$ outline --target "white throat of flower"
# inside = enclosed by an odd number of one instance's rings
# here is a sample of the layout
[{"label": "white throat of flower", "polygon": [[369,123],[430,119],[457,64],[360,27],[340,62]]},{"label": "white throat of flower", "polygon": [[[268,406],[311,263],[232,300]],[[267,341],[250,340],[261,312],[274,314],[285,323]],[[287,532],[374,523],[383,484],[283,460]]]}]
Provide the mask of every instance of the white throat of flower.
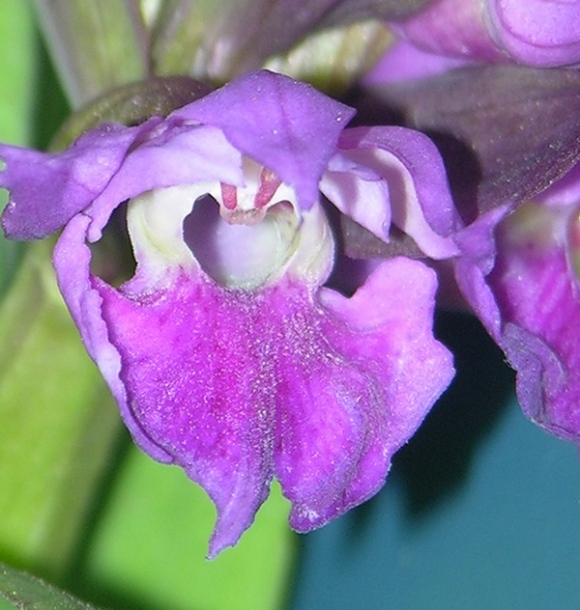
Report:
[{"label": "white throat of flower", "polygon": [[140,277],[146,277],[153,291],[167,276],[167,270],[183,269],[189,274],[202,270],[217,283],[227,288],[251,290],[274,283],[283,275],[289,274],[313,285],[321,285],[331,271],[334,255],[334,240],[324,212],[318,202],[308,211],[300,211],[294,189],[283,183],[269,170],[246,158],[243,165],[245,185],[235,186],[214,182],[155,189],[144,193],[128,202],[127,222]]}]

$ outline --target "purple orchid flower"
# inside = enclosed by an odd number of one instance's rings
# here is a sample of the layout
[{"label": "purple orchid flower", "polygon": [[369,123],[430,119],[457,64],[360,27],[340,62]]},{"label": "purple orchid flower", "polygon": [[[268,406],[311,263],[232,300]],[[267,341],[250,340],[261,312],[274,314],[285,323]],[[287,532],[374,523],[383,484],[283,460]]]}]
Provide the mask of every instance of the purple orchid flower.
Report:
[{"label": "purple orchid flower", "polygon": [[[107,124],[84,134],[69,149],[55,155],[0,145],[0,157],[6,163],[0,182],[12,194],[3,218],[6,235],[18,239],[39,239],[65,226],[53,254],[58,283],[86,346],[112,390],[135,442],[154,459],[178,465],[207,491],[217,507],[217,522],[210,544],[210,557],[238,541],[267,495],[273,475],[292,504],[290,523],[300,533],[316,528],[372,496],[383,485],[393,453],[410,438],[454,374],[450,354],[431,334],[436,275],[422,263],[401,257],[379,263],[350,299],[324,285],[333,267],[335,242],[319,194],[385,241],[392,222],[411,235],[432,258],[448,258],[458,252],[451,236],[457,225],[440,157],[424,135],[404,128],[345,128],[353,110],[290,78],[262,71],[249,74],[163,118],[155,117],[134,128]],[[91,249],[125,201],[127,226],[136,262],[133,278],[117,287],[92,272]]]},{"label": "purple orchid flower", "polygon": [[[577,403],[579,381],[577,371],[578,287],[577,238],[573,238],[580,192],[580,132],[576,109],[579,98],[580,72],[569,68],[540,69],[514,65],[487,65],[451,70],[432,78],[414,79],[410,70],[405,81],[367,88],[365,94],[375,117],[379,108],[383,115],[389,107],[405,118],[408,125],[436,135],[447,164],[455,202],[467,226],[458,232],[457,241],[461,254],[454,263],[455,278],[466,301],[502,349],[517,372],[517,394],[525,414],[555,436],[578,442],[580,426]],[[455,303],[456,292],[441,302]],[[562,10],[573,7],[570,2]]]},{"label": "purple orchid flower", "polygon": [[503,206],[483,216],[458,236],[463,252],[456,265],[456,277],[463,294],[517,371],[517,389],[519,402],[527,416],[540,426],[558,437],[578,443],[580,439],[580,353],[578,338],[580,331],[580,302],[578,290],[578,256],[580,244],[580,165],[532,201],[524,204],[505,219],[509,206]]},{"label": "purple orchid flower", "polygon": [[384,57],[368,77],[368,83],[384,82],[426,76],[474,62],[513,63],[538,67],[570,66],[580,63],[580,3],[576,0],[561,1],[556,0],[436,0],[405,22],[392,24],[400,39]]}]

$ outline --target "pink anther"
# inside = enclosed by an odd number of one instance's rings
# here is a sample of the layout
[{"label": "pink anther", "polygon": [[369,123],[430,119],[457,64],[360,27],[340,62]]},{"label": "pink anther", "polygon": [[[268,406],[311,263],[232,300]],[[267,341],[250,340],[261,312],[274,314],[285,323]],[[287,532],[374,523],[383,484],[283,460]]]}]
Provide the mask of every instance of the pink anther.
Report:
[{"label": "pink anther", "polygon": [[264,167],[261,171],[260,178],[260,185],[255,197],[254,202],[256,208],[261,209],[269,203],[282,181],[278,177],[272,170]]},{"label": "pink anther", "polygon": [[221,192],[222,200],[224,207],[230,210],[234,210],[237,206],[237,187],[229,184],[220,183]]}]

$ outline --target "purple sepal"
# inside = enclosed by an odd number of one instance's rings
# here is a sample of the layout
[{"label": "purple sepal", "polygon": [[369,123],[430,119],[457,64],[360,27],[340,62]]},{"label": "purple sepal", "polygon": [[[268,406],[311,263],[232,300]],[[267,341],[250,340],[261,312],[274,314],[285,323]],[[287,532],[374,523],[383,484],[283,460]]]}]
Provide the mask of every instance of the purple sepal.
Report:
[{"label": "purple sepal", "polygon": [[0,159],[7,165],[0,173],[0,185],[10,190],[10,198],[3,215],[2,223],[6,235],[12,239],[29,240],[43,238],[58,230],[75,215],[87,207],[102,191],[123,162],[126,154],[140,132],[148,126],[129,128],[113,124],[107,124],[84,134],[69,148],[63,152],[52,154],[0,144]]},{"label": "purple sepal", "polygon": [[354,110],[321,94],[312,87],[284,76],[263,70],[243,76],[205,97],[173,113],[170,117],[194,121],[220,128],[230,143],[240,151],[276,173],[282,180],[296,190],[300,207],[308,210],[318,199],[318,184],[329,159],[334,154],[339,136],[354,114]]},{"label": "purple sepal", "polygon": [[412,238],[426,255],[438,259],[453,257],[458,252],[452,234],[461,227],[461,221],[456,211],[449,191],[444,167],[437,149],[427,136],[417,131],[400,127],[358,127],[349,129],[342,133],[339,141],[337,154],[331,159],[320,186],[321,191],[346,215],[352,218],[383,240],[387,241],[391,222]]}]

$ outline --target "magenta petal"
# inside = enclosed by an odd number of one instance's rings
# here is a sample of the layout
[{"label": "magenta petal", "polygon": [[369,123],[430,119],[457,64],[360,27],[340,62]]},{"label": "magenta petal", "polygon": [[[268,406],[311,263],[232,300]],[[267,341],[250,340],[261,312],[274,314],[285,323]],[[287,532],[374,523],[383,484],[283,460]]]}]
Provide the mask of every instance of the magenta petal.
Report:
[{"label": "magenta petal", "polygon": [[10,199],[3,216],[3,226],[7,236],[13,239],[28,240],[46,237],[60,228],[76,214],[88,206],[103,189],[123,162],[128,149],[142,131],[147,129],[155,120],[136,128],[128,128],[117,125],[104,125],[83,135],[68,149],[60,153],[50,154],[0,144],[0,158],[7,165],[0,173],[0,185],[10,190]]},{"label": "magenta petal", "polygon": [[217,506],[218,518],[210,546],[210,557],[237,541],[266,497],[273,474],[279,477],[285,494],[293,502],[291,525],[301,531],[311,530],[368,498],[383,485],[393,453],[411,436],[441,392],[445,389],[453,373],[450,354],[431,335],[435,285],[434,273],[418,262],[398,258],[382,264],[350,300],[324,288],[320,293],[321,305],[314,301],[310,288],[291,278],[253,293],[221,288],[202,274],[185,276],[180,269],[169,270],[165,290],[138,295],[130,283],[117,291],[88,273],[88,248],[82,244],[90,218],[78,215],[66,226],[55,251],[55,264],[62,290],[85,341],[120,404],[121,413],[136,442],[155,459],[177,463],[206,490]]},{"label": "magenta petal", "polygon": [[500,251],[496,266],[488,279],[503,317],[503,346],[510,361],[518,371],[518,397],[525,412],[535,422],[557,436],[580,442],[580,302],[578,298],[578,289],[571,276],[563,248],[543,251],[523,248]]},{"label": "magenta petal", "polygon": [[98,288],[103,300],[103,318],[108,325],[111,342],[119,352],[122,362],[120,377],[127,390],[127,401],[135,419],[154,444],[164,449],[189,476],[203,486],[217,506],[218,518],[210,546],[210,556],[214,556],[225,547],[235,544],[243,531],[252,523],[255,513],[267,495],[272,474],[271,449],[273,442],[273,368],[264,357],[259,327],[263,311],[253,295],[226,291],[203,279],[198,281],[180,275],[170,290],[132,301],[105,285]]},{"label": "magenta petal", "polygon": [[453,376],[452,358],[448,351],[433,338],[431,328],[436,282],[434,273],[419,263],[401,258],[388,261],[379,266],[352,298],[348,299],[331,290],[322,289],[320,296],[325,311],[316,324],[309,324],[308,328],[318,329],[318,337],[311,331],[302,333],[302,341],[289,342],[280,363],[282,400],[277,412],[278,430],[277,434],[276,471],[285,494],[293,503],[290,521],[293,528],[305,532],[319,526],[372,496],[384,483],[393,453],[408,440]]},{"label": "magenta petal", "polygon": [[283,181],[296,189],[300,205],[308,210],[318,198],[318,184],[328,161],[334,152],[339,135],[354,114],[354,110],[320,93],[310,86],[281,75],[262,70],[241,77],[211,94],[175,112],[171,116],[212,125],[220,128],[229,140],[237,149],[275,172]]}]

